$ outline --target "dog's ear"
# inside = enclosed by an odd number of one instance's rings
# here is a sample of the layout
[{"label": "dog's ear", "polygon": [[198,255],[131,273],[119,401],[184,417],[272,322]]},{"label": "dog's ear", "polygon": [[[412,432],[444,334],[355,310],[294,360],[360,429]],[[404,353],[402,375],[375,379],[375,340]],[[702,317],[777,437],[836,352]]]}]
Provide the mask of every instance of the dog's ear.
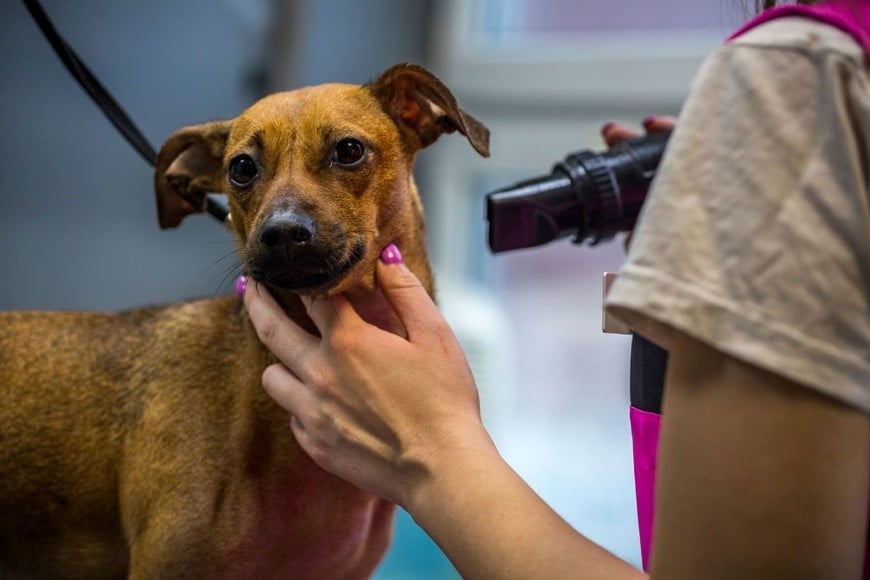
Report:
[{"label": "dog's ear", "polygon": [[175,228],[188,214],[204,212],[206,207],[206,194],[224,191],[224,181],[222,170],[223,156],[232,121],[216,121],[199,125],[182,128],[171,135],[162,146],[156,161],[155,182],[159,224],[162,229]]},{"label": "dog's ear", "polygon": [[367,86],[384,109],[395,121],[407,136],[416,150],[431,145],[442,133],[451,133],[457,130],[465,136],[476,151],[484,157],[489,157],[489,130],[479,121],[461,109],[450,91],[438,78],[422,67],[411,64],[399,64],[388,69],[376,80]]}]

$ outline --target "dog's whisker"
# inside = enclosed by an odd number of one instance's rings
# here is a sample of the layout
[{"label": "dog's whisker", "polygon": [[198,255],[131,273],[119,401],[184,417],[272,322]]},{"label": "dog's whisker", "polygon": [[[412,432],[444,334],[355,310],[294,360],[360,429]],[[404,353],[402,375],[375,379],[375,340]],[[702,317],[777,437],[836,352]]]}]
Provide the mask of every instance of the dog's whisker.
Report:
[{"label": "dog's whisker", "polygon": [[224,289],[225,285],[227,285],[228,281],[233,280],[243,271],[243,266],[240,264],[236,264],[229,268],[222,278],[215,292],[215,296],[219,295]]},{"label": "dog's whisker", "polygon": [[218,258],[207,267],[204,271],[207,271],[216,266],[221,262],[227,259],[236,255],[236,251],[231,251]]}]

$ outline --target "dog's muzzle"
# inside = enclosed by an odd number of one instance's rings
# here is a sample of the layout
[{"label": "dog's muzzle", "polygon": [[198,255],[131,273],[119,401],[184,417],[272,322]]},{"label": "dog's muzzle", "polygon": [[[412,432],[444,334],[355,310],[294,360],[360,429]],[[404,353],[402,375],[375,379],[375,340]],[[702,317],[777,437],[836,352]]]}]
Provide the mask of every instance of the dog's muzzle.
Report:
[{"label": "dog's muzzle", "polygon": [[256,280],[267,285],[299,293],[309,293],[327,290],[338,284],[365,255],[365,244],[361,237],[341,231],[321,231],[316,221],[307,214],[288,212],[270,216],[260,227],[256,235],[250,239],[246,267],[248,274]]}]

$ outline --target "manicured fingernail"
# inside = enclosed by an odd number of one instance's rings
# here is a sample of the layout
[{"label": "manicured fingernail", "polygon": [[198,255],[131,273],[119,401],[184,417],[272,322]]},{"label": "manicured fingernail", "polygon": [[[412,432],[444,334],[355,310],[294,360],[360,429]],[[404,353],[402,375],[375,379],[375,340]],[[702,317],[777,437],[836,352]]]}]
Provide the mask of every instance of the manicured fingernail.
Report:
[{"label": "manicured fingernail", "polygon": [[642,125],[645,127],[655,122],[658,118],[658,116],[654,115],[650,115],[645,117],[642,121]]},{"label": "manicured fingernail", "polygon": [[235,292],[239,298],[243,298],[247,287],[248,282],[248,278],[242,274],[236,279],[235,284]]},{"label": "manicured fingernail", "polygon": [[382,251],[380,256],[382,261],[386,264],[399,264],[403,262],[402,256],[398,248],[394,243],[389,243]]},{"label": "manicured fingernail", "polygon": [[613,127],[615,123],[613,122],[607,122],[601,127],[600,132],[603,136],[604,135]]}]

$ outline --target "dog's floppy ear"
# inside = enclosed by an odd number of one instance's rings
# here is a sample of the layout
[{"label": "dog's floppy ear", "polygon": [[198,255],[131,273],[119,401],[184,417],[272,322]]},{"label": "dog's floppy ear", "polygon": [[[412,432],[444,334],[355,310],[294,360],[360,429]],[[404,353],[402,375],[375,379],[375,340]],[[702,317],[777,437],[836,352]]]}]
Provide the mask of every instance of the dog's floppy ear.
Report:
[{"label": "dog's floppy ear", "polygon": [[232,121],[215,121],[199,125],[182,128],[171,135],[161,148],[157,158],[155,174],[155,185],[159,224],[162,229],[175,228],[188,214],[204,212],[206,207],[206,194],[224,191],[224,181],[222,170],[223,156]]},{"label": "dog's floppy ear", "polygon": [[399,64],[388,69],[376,80],[367,86],[386,112],[393,118],[409,139],[415,150],[431,145],[442,133],[451,133],[457,130],[465,136],[477,152],[485,157],[489,157],[489,130],[479,121],[461,109],[450,91],[438,78],[422,67],[411,64]]}]

